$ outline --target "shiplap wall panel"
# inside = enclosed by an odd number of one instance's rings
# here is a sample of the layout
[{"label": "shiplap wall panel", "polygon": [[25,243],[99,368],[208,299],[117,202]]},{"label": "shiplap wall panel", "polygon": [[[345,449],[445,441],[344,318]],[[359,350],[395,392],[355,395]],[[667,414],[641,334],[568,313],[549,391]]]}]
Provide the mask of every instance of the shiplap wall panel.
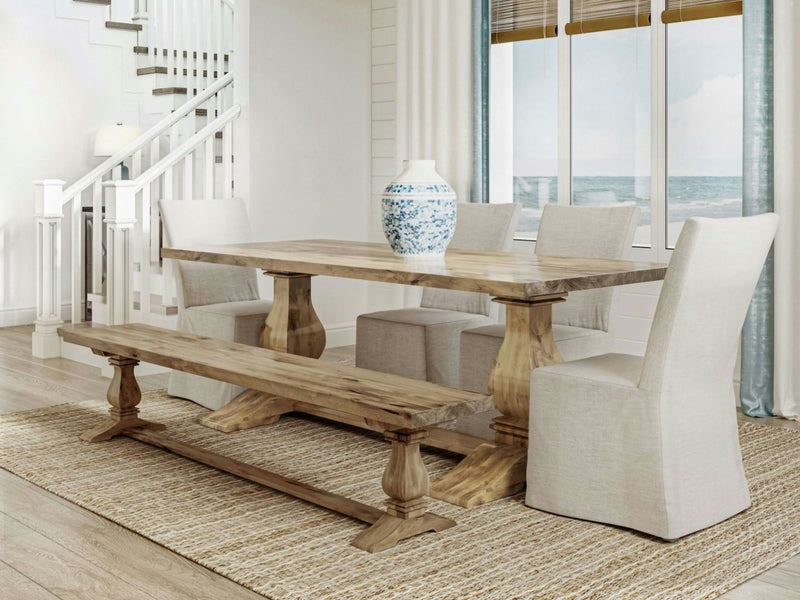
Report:
[{"label": "shiplap wall panel", "polygon": [[380,224],[381,204],[381,194],[397,173],[398,165],[396,150],[397,42],[397,11],[396,0],[372,0],[371,31],[372,76],[371,117],[372,142],[370,238],[375,241],[383,241],[383,235]]}]

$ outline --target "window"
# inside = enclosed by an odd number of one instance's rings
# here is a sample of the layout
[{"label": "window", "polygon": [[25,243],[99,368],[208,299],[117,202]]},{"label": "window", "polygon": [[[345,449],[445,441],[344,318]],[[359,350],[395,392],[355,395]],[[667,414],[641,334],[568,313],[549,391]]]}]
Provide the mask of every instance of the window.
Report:
[{"label": "window", "polygon": [[491,178],[491,197],[502,202],[514,201],[521,204],[522,209],[517,235],[521,239],[535,239],[544,204],[557,201],[558,179],[557,111],[558,101],[558,50],[556,38],[557,0],[493,0],[492,5],[492,78],[495,83],[491,90],[490,154],[491,168],[496,177]]},{"label": "window", "polygon": [[557,43],[553,38],[519,42],[513,45],[513,197],[522,207],[517,237],[535,240],[542,210],[546,203],[557,201],[558,152],[557,147]]},{"label": "window", "polygon": [[[533,10],[556,4],[560,16],[557,38],[527,39],[521,32],[493,36],[492,46],[490,117],[490,196],[492,202],[518,201],[523,208],[517,239],[535,240],[541,208],[548,202],[582,205],[636,202],[642,213],[634,241],[648,259],[666,260],[685,219],[692,216],[723,217],[741,215],[742,95],[742,66],[741,2],[709,0],[570,0],[516,0],[517,5]],[[498,0],[504,4],[506,17],[515,12],[508,7],[514,0]]]},{"label": "window", "polygon": [[650,37],[648,28],[627,28],[576,36],[572,39],[572,205],[636,204],[642,209],[634,245],[650,246],[650,80]]},{"label": "window", "polygon": [[742,216],[742,21],[741,16],[729,17],[671,24],[667,26],[667,222],[666,247],[673,248],[684,220],[694,216],[715,217]]}]

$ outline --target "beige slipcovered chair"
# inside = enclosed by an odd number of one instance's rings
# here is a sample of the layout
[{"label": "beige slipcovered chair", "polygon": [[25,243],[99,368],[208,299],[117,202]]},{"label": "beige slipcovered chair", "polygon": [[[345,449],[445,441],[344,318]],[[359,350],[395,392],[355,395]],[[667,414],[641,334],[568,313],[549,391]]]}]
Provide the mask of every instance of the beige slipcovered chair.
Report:
[{"label": "beige slipcovered chair", "polygon": [[[257,271],[251,268],[184,261],[176,261],[175,273],[178,297],[178,331],[256,346],[272,303],[261,299],[258,292]],[[160,207],[167,245],[182,248],[203,245],[251,241],[248,216],[242,199],[222,200],[162,201]],[[179,371],[171,371],[168,394],[191,400],[213,410],[223,407],[245,388]]]},{"label": "beige slipcovered chair", "polygon": [[[640,212],[636,206],[577,207],[548,204],[543,211],[535,251],[539,255],[622,259],[629,255]],[[568,361],[606,353],[610,347],[609,323],[615,288],[601,288],[570,293],[566,302],[553,305],[553,336],[563,360]],[[503,341],[506,329],[502,322],[464,330],[460,335],[460,368],[459,387],[486,394],[489,373]],[[457,431],[491,439],[490,422],[501,413],[495,410],[458,419],[455,425]]]},{"label": "beige slipcovered chair", "polygon": [[[487,294],[429,288],[423,288],[421,307],[383,311],[360,315],[357,320],[356,365],[360,367],[453,386],[458,385],[458,338],[463,329],[488,324],[498,319]],[[458,203],[457,220],[454,236],[448,248],[494,251],[506,251],[510,249],[521,208],[516,204],[480,204]]]},{"label": "beige slipcovered chair", "polygon": [[750,499],[739,447],[733,380],[739,337],[748,305],[778,225],[776,214],[730,219],[687,219],[675,248],[661,292],[644,357],[611,354],[535,369],[532,375],[526,503],[532,507],[562,515],[627,527],[666,539],[674,539],[715,524],[749,507]]}]

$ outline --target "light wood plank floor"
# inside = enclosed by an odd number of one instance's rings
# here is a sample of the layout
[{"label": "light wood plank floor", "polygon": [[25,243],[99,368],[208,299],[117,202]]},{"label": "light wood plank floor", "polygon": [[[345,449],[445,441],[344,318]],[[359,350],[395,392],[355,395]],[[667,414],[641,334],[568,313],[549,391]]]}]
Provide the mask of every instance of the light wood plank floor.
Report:
[{"label": "light wood plank floor", "polygon": [[[262,597],[126,529],[43,490],[5,471],[0,469],[0,598],[11,600],[95,600],[135,600],[254,599]],[[98,369],[63,359],[42,360],[31,357],[31,326],[0,328],[0,412],[5,413],[105,396],[108,380],[101,377]],[[800,600],[800,559],[798,555],[725,594],[722,598],[730,600]],[[139,378],[142,391],[166,387],[167,375],[152,375]],[[353,347],[327,351],[324,358],[340,361],[352,358]],[[800,429],[800,423],[758,419],[758,423]]]}]

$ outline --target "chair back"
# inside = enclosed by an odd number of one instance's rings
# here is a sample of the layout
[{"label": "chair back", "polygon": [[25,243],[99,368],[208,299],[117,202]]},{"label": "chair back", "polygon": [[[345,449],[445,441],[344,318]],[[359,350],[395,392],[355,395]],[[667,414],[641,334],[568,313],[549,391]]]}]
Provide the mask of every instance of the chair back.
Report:
[{"label": "chair back", "polygon": [[[547,204],[544,208],[538,233],[535,251],[537,255],[572,257],[586,257],[608,259],[623,259],[629,255],[640,212],[639,208],[633,205],[605,206],[566,206]],[[598,330],[608,331],[614,288],[610,287],[569,293],[566,303],[553,304],[553,323]]]},{"label": "chair back", "polygon": [[[506,251],[510,250],[520,213],[520,205],[515,203],[496,204],[458,203],[457,208],[457,220],[454,234],[448,248],[457,249],[492,251]],[[434,308],[486,315],[490,315],[490,299],[488,294],[431,288],[423,288],[421,307]]]},{"label": "chair back", "polygon": [[760,216],[724,219],[691,218],[686,221],[676,244],[662,288],[648,341],[640,384],[641,388],[669,395],[674,402],[690,412],[709,410],[695,400],[718,396],[715,392],[732,388],[733,374],[737,353],[738,340],[753,293],[777,229],[779,217],[771,212]]},{"label": "chair back", "polygon": [[[167,245],[179,248],[189,248],[202,245],[251,242],[251,236],[246,208],[242,199],[226,200],[204,200],[160,201],[160,207]],[[177,261],[176,274],[179,308],[259,299],[256,269],[250,268],[187,261]]]}]

